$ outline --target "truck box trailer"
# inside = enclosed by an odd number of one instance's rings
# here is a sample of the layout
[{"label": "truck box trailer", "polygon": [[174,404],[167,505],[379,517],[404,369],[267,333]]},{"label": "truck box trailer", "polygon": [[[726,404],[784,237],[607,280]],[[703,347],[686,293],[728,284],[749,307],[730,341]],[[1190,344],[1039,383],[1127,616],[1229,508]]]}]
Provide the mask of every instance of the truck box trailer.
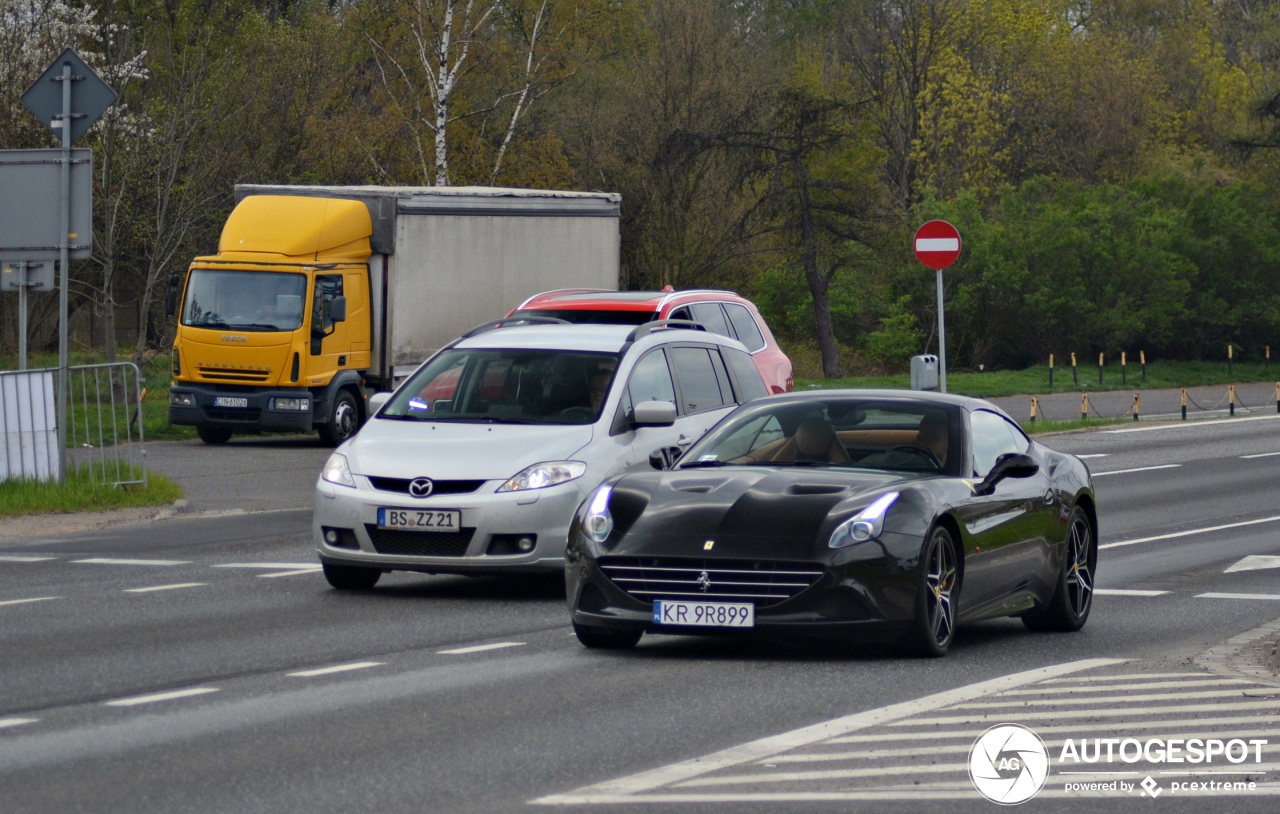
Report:
[{"label": "truck box trailer", "polygon": [[366,399],[374,392],[393,389],[398,377],[473,325],[503,317],[513,305],[538,292],[556,288],[617,289],[620,275],[619,194],[469,187],[288,186],[246,185],[236,185],[237,204],[223,228],[217,254],[193,259],[184,282],[175,278],[169,305],[178,315],[169,416],[171,424],[194,425],[206,443],[224,443],[235,433],[316,430],[326,442],[336,446],[356,431],[366,416]]}]

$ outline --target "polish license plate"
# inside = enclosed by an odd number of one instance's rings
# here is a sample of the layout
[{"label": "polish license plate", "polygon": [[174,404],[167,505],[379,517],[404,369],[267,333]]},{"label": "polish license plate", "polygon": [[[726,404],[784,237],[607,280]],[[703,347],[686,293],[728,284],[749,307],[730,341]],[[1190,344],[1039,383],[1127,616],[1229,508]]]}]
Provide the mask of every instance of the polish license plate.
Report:
[{"label": "polish license plate", "polygon": [[724,603],[660,600],[654,600],[653,605],[653,623],[661,625],[748,628],[754,627],[754,605],[749,603]]},{"label": "polish license plate", "polygon": [[248,401],[247,397],[214,397],[214,406],[220,407],[243,408],[248,408]]},{"label": "polish license plate", "polygon": [[461,512],[457,510],[423,510],[380,507],[377,511],[377,524],[379,528],[435,532],[458,532],[461,526]]}]

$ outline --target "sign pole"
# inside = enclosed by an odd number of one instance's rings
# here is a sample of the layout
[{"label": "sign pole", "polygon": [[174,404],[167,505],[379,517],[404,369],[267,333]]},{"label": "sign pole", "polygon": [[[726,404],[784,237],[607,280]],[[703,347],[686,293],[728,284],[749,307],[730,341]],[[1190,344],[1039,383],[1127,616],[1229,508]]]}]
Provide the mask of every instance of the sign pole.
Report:
[{"label": "sign pole", "polygon": [[68,338],[69,279],[70,186],[72,111],[71,113],[72,75],[70,62],[64,62],[61,77],[62,114],[61,119],[61,169],[59,275],[59,373],[57,385],[57,427],[58,443],[62,464],[59,469],[58,485],[65,485],[69,457],[66,450],[67,422],[67,384],[69,375],[67,346]]},{"label": "sign pole", "polygon": [[942,268],[937,268],[936,273],[937,305],[939,341],[939,376],[940,392],[947,393],[945,328],[944,309],[943,276]]},{"label": "sign pole", "polygon": [[15,264],[19,273],[19,369],[24,372],[27,368],[27,299],[28,265],[27,261],[19,261]]}]

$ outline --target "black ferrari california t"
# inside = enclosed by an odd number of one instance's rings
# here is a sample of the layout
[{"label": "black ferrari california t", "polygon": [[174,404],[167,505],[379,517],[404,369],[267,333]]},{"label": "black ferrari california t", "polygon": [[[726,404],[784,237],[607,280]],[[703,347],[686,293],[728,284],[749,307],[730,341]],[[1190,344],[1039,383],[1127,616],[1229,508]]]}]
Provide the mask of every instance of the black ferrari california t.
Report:
[{"label": "black ferrari california t", "polygon": [[899,642],[922,655],[943,656],[953,642],[957,623],[1015,615],[1033,630],[1079,631],[1090,613],[1097,554],[1097,519],[1090,471],[1077,457],[1057,452],[1029,438],[1009,416],[988,401],[951,395],[908,391],[830,390],[786,394],[754,400],[731,413],[679,457],[676,449],[660,450],[650,459],[656,470],[626,474],[602,483],[580,506],[570,529],[566,558],[567,598],[575,632],[584,645],[595,648],[632,648],[644,633],[813,636],[856,642]]}]

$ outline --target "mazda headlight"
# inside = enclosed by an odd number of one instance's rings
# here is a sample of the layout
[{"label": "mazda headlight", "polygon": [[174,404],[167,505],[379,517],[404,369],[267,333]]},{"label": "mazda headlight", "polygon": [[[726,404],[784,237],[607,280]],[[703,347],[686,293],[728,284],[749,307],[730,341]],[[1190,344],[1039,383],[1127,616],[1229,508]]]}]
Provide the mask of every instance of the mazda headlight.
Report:
[{"label": "mazda headlight", "polygon": [[574,461],[555,461],[536,464],[525,469],[504,483],[496,492],[522,491],[546,488],[571,481],[581,477],[586,471],[586,463]]},{"label": "mazda headlight", "polygon": [[339,485],[355,488],[356,484],[349,468],[347,459],[343,454],[332,453],[322,470],[321,476],[323,480]]},{"label": "mazda headlight", "polygon": [[829,541],[829,548],[842,548],[876,538],[881,534],[885,517],[888,510],[899,496],[899,492],[889,492],[878,498],[861,511],[837,527],[833,532]]},{"label": "mazda headlight", "polygon": [[602,485],[596,489],[588,501],[581,527],[583,534],[596,543],[602,543],[607,539],[613,528],[614,523],[608,508],[612,487],[608,485]]}]

